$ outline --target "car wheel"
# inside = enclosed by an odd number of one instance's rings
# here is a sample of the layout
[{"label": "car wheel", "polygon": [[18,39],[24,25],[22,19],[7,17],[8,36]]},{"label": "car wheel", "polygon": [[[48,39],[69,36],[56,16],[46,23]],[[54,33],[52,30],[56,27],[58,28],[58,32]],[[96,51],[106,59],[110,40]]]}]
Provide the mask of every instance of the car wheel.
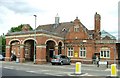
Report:
[{"label": "car wheel", "polygon": [[69,65],[71,65],[70,61],[68,64]]},{"label": "car wheel", "polygon": [[52,63],[52,65],[55,65],[55,63]]},{"label": "car wheel", "polygon": [[61,61],[60,65],[63,65],[63,61]]}]

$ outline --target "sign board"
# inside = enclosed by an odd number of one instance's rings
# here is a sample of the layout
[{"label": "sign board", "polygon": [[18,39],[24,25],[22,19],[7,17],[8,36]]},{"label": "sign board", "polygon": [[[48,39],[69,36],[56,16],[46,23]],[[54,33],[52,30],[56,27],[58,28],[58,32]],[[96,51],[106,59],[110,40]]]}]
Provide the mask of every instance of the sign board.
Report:
[{"label": "sign board", "polygon": [[99,61],[99,64],[107,64],[107,61]]},{"label": "sign board", "polygon": [[78,52],[74,52],[74,56],[77,57],[78,57]]}]

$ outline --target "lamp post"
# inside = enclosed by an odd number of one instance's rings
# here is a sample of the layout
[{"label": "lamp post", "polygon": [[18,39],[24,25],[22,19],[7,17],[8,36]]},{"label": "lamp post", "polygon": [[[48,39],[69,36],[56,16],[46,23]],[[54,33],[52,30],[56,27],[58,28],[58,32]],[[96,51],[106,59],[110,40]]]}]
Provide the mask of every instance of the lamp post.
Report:
[{"label": "lamp post", "polygon": [[36,59],[35,61],[36,57],[36,41],[35,43],[36,37],[36,19],[37,15],[33,15],[35,18],[35,25],[34,34],[35,32],[34,39],[35,39],[34,42],[34,65],[36,63]]},{"label": "lamp post", "polygon": [[114,50],[114,64],[116,64],[116,42],[114,42],[114,48],[113,46]]}]

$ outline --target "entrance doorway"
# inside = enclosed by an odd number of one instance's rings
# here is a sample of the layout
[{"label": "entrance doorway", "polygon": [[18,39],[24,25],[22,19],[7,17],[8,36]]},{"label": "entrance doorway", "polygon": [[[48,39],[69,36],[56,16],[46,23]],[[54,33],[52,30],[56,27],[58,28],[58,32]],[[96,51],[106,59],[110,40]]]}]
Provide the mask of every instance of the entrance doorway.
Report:
[{"label": "entrance doorway", "polygon": [[54,54],[54,49],[49,49],[49,51],[50,55],[49,53],[50,58],[52,58]]},{"label": "entrance doorway", "polygon": [[47,62],[50,62],[52,57],[53,57],[55,50],[55,42],[51,40],[49,40],[48,42],[47,40],[46,46],[47,44],[46,49],[46,58]]},{"label": "entrance doorway", "polygon": [[58,55],[61,54],[62,54],[62,44],[63,43],[59,42],[58,47]]},{"label": "entrance doorway", "polygon": [[11,59],[10,60],[12,61],[16,61],[16,58],[20,57],[20,42],[16,40],[14,42],[13,40],[10,44],[10,55]]},{"label": "entrance doorway", "polygon": [[25,60],[28,61],[34,61],[34,40],[27,40],[26,42],[25,40],[24,46],[25,56]]}]

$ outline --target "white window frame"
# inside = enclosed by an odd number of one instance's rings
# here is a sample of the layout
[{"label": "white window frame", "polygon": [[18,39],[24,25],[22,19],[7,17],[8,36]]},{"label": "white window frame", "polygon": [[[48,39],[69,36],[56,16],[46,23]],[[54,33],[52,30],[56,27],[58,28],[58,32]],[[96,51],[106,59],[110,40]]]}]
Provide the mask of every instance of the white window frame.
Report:
[{"label": "white window frame", "polygon": [[74,32],[79,32],[79,26],[74,26]]},{"label": "white window frame", "polygon": [[[73,47],[67,47],[67,55],[68,57],[73,57],[74,56],[74,48]],[[69,54],[69,51],[70,51],[70,54]],[[73,48],[72,50],[71,48]],[[70,49],[69,49],[70,48]],[[72,52],[72,53],[71,53]]]},{"label": "white window frame", "polygon": [[[82,58],[86,58],[86,52],[87,54],[86,49],[86,47],[80,47],[79,50],[79,57]],[[85,57],[84,55],[83,51],[84,53],[85,51]],[[82,51],[82,55],[81,57],[81,53]]]},{"label": "white window frame", "polygon": [[[106,58],[110,58],[110,49],[109,48],[107,49],[101,49],[100,54],[100,58]],[[101,52],[103,52],[103,56],[101,56]],[[109,52],[109,57],[108,57],[108,53],[106,52]],[[106,53],[106,57],[105,55]]]}]

